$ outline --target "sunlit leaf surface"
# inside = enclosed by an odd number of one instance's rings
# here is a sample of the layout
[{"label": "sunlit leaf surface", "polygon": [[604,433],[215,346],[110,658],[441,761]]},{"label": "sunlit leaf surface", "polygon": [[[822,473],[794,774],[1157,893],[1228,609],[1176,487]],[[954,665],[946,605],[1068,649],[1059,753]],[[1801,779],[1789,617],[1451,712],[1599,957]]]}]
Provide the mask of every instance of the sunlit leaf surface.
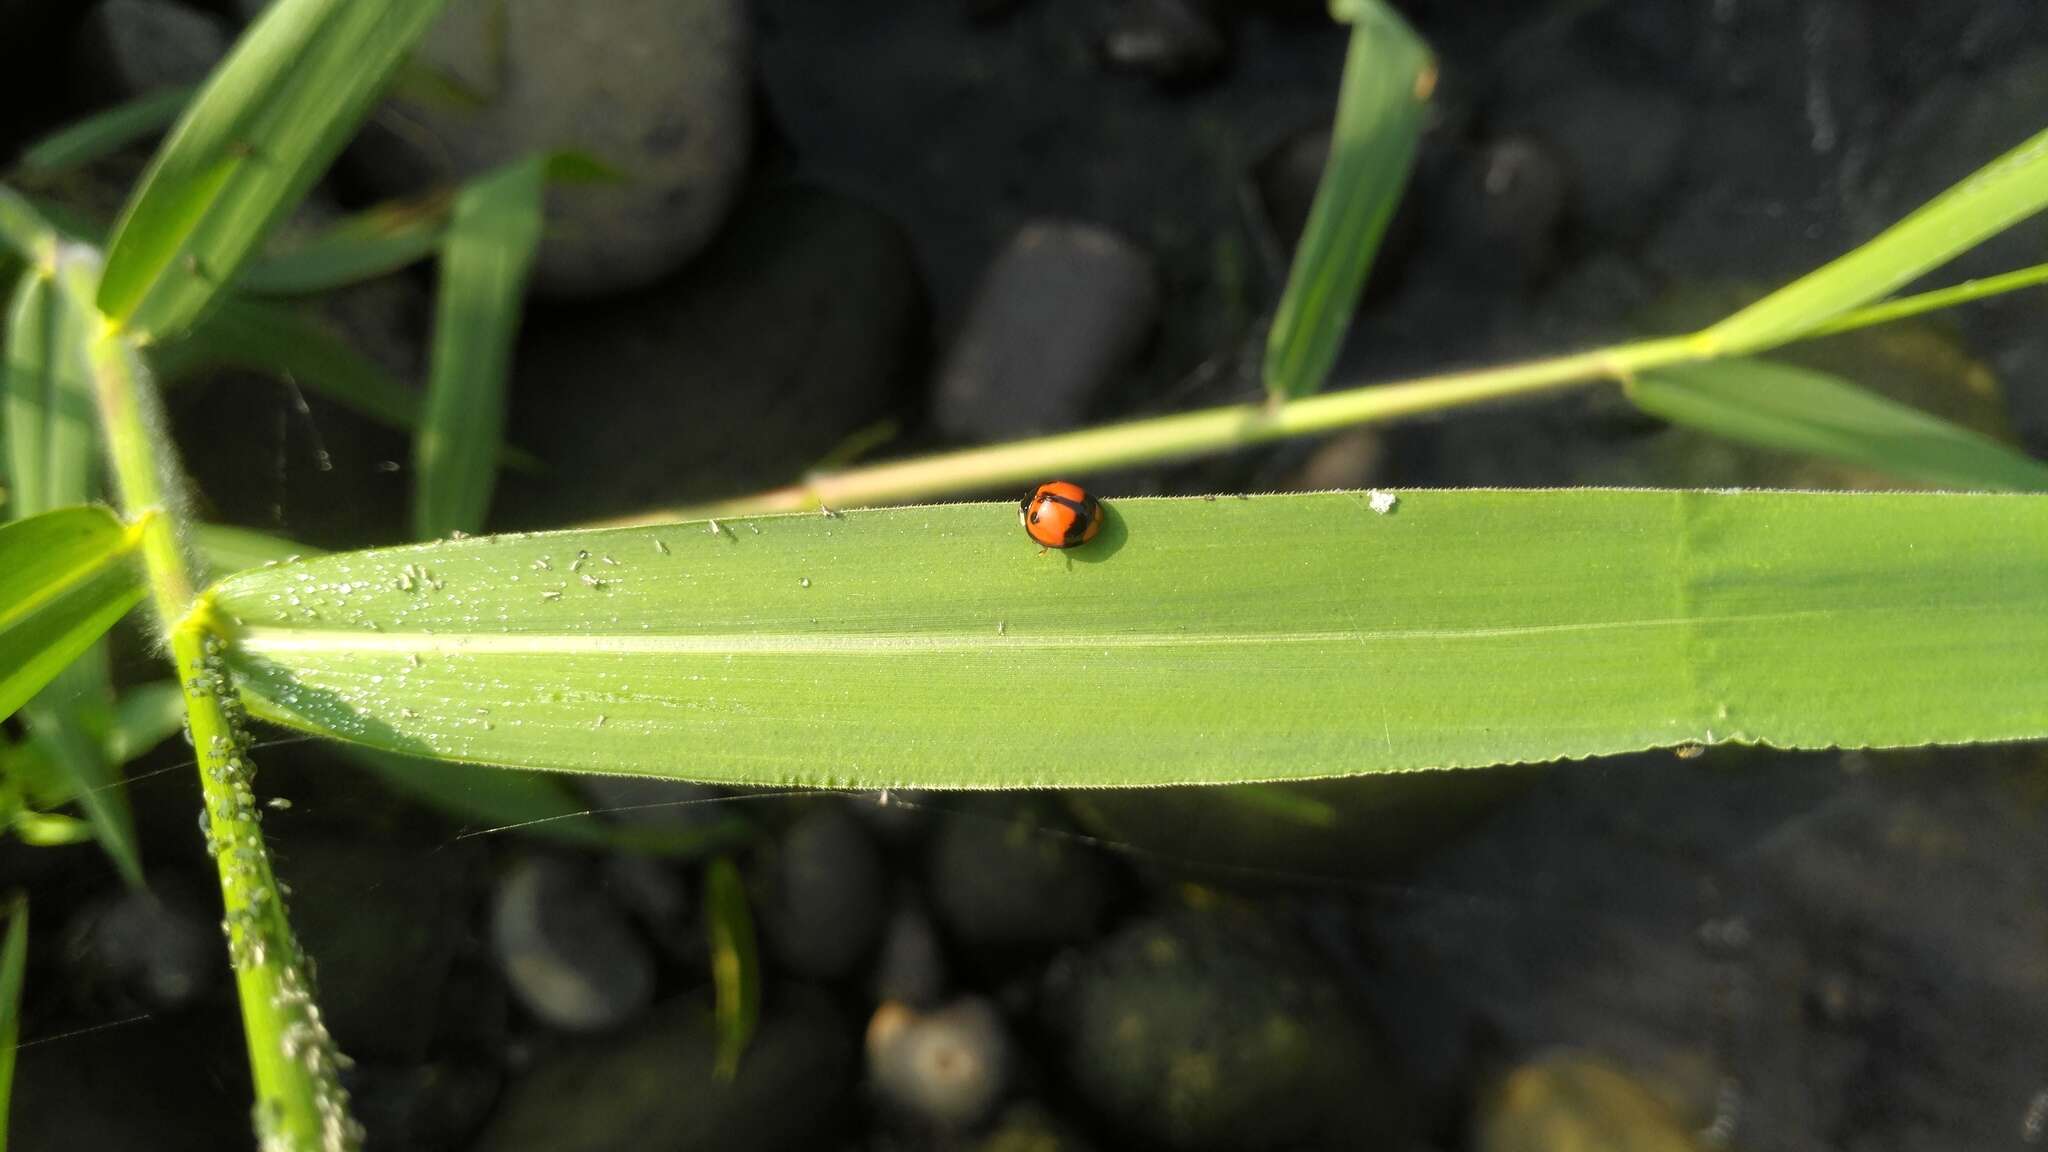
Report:
[{"label": "sunlit leaf surface", "polygon": [[481,762],[755,784],[960,787],[1127,785],[1286,779],[1574,757],[1696,742],[1755,741],[1796,748],[2006,740],[2048,736],[2048,500],[2030,496],[1585,491],[1364,493],[1112,501],[1103,535],[1076,552],[1039,554],[1016,527],[1014,504],[971,504],[468,540],[328,557],[241,574],[218,588],[217,609],[251,708],[280,722],[392,750]]}]

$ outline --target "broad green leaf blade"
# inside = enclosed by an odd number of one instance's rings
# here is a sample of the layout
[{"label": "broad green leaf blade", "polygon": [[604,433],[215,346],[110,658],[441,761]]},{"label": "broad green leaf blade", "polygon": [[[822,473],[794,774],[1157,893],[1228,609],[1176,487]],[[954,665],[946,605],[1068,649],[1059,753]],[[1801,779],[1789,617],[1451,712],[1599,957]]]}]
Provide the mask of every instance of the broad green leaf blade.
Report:
[{"label": "broad green leaf blade", "polygon": [[30,173],[53,174],[86,165],[169,128],[190,101],[194,91],[188,87],[174,87],[151,92],[92,115],[59,130],[30,145],[21,155],[21,167]]},{"label": "broad green leaf blade", "polygon": [[236,281],[237,290],[258,295],[302,295],[322,292],[386,275],[429,257],[441,246],[451,203],[444,194],[415,200],[389,203],[346,218],[301,245],[254,262]]},{"label": "broad green leaf blade", "polygon": [[1113,501],[1102,537],[1071,554],[1036,554],[1007,504],[967,504],[670,526],[474,539],[334,556],[238,575],[217,588],[217,607],[249,707],[265,718],[373,746],[448,759],[758,785],[980,788],[1251,782],[1577,757],[1696,742],[1757,742],[1786,747],[1879,746],[2027,739],[2048,735],[2048,497],[1585,490],[1407,492],[1383,515],[1365,493]]},{"label": "broad green leaf blade", "polygon": [[707,865],[705,876],[706,921],[715,997],[715,1022],[718,1034],[718,1047],[714,1069],[719,1078],[730,1080],[737,1074],[739,1063],[759,1021],[761,993],[757,945],[743,879],[732,859],[720,855]]},{"label": "broad green leaf blade", "polygon": [[26,966],[28,922],[28,903],[25,895],[16,894],[10,902],[6,915],[7,925],[4,941],[0,941],[0,1152],[5,1152],[14,1068],[19,1037],[20,1009]]},{"label": "broad green leaf blade", "polygon": [[442,261],[426,415],[415,444],[414,532],[428,538],[481,528],[489,503],[502,441],[505,384],[528,273],[541,232],[546,158],[538,157],[496,171],[465,188],[457,198]]},{"label": "broad green leaf blade", "polygon": [[1427,45],[1382,0],[1349,0],[1336,15],[1353,23],[1329,156],[1269,334],[1264,366],[1265,387],[1274,399],[1288,399],[1318,391],[1336,360],[1379,243],[1400,199],[1412,164],[1436,70]]},{"label": "broad green leaf blade", "polygon": [[1962,490],[2048,491],[2048,466],[1984,435],[1855,386],[1824,372],[1761,360],[1741,359],[1670,367],[1642,374],[1630,383],[1627,393],[1639,407],[1657,417],[1760,447],[1841,460],[1919,483]]},{"label": "broad green leaf blade", "polygon": [[443,0],[278,0],[261,14],[202,88],[145,175],[114,234],[98,298],[99,310],[143,339],[172,335],[189,326],[283,214],[291,210],[348,139],[396,67],[438,13]]},{"label": "broad green leaf blade", "polygon": [[1699,334],[1698,339],[1717,353],[1740,355],[1792,341],[1849,311],[1885,297],[1911,281],[2048,206],[2048,131],[2044,131],[1960,182],[1866,244],[1751,305]]},{"label": "broad green leaf blade", "polygon": [[141,598],[145,590],[139,569],[129,561],[135,545],[131,534],[105,509],[72,507],[0,526],[0,720],[12,714],[83,653]]}]

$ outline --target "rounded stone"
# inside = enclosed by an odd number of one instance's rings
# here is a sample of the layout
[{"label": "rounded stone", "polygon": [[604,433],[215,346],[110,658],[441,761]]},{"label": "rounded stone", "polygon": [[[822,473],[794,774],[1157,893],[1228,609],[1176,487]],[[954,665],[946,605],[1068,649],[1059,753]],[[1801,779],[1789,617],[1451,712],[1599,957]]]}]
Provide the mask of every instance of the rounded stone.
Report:
[{"label": "rounded stone", "polygon": [[751,33],[743,0],[453,0],[422,44],[418,58],[450,91],[395,96],[356,151],[368,180],[390,195],[457,181],[531,154],[564,151],[588,154],[619,178],[557,186],[549,194],[547,229],[535,267],[535,287],[546,294],[594,296],[646,285],[701,251],[723,221],[745,176],[751,141]]},{"label": "rounded stone", "polygon": [[492,922],[492,936],[499,963],[520,1002],[542,1021],[565,1030],[588,1032],[610,1029],[638,1015],[652,999],[655,972],[648,947],[631,929],[623,914],[569,865],[547,858],[521,860],[500,882]]}]

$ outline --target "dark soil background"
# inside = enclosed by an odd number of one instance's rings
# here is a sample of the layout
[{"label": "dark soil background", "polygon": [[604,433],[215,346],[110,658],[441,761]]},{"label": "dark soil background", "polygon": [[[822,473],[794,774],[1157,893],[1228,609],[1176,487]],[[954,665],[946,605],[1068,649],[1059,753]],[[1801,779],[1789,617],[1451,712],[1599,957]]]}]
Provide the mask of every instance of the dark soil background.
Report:
[{"label": "dark soil background", "polygon": [[[611,817],[743,833],[739,848],[768,971],[761,1031],[731,1084],[714,1079],[701,868],[493,832],[402,796],[326,748],[284,736],[262,754],[264,791],[293,801],[266,820],[374,1148],[410,1149],[1973,1149],[2030,1147],[2048,1137],[2048,762],[2038,746],[1794,756],[1736,749],[1276,789],[1006,796],[732,796],[707,789],[598,781],[585,794]],[[563,196],[517,354],[510,436],[546,467],[504,477],[496,526],[543,527],[784,483],[858,436],[890,455],[1255,397],[1264,329],[1319,170],[1347,36],[1316,4],[1243,0],[586,0],[572,10],[514,0],[503,115],[456,128],[436,109],[388,103],[294,228],[520,151],[583,141],[660,191]],[[1679,329],[1822,264],[2048,124],[2048,10],[2033,0],[1414,0],[1399,6],[1439,53],[1442,78],[1415,172],[1333,381],[1344,386]],[[246,1147],[250,1093],[186,748],[174,742],[131,767],[152,893],[129,894],[95,850],[0,847],[0,878],[31,891],[36,921],[12,1133],[23,1150]],[[1885,485],[1881,477],[1711,443],[1592,392],[1089,480],[1102,494],[1437,485]],[[227,374],[179,385],[169,405],[206,516],[337,548],[401,539],[408,482],[404,436],[268,381]],[[202,75],[260,0],[0,0],[0,154],[122,95]],[[2048,455],[2048,312],[2029,294],[1800,351],[1812,363]],[[324,300],[326,318],[397,372],[422,375],[433,279],[421,270]],[[139,167],[133,154],[42,191],[110,217]],[[2011,231],[1943,276],[1982,274],[2048,259],[2040,226]],[[468,79],[474,38],[444,29],[427,62]],[[143,642],[129,639],[122,666],[158,677]]]}]

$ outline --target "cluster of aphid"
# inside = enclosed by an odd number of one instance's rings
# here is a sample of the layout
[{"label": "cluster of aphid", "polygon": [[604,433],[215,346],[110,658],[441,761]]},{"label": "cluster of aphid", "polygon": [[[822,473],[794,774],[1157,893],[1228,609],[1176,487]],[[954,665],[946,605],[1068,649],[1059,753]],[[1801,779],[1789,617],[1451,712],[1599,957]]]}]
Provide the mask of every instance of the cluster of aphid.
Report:
[{"label": "cluster of aphid", "polygon": [[[336,1048],[313,995],[307,960],[298,948],[282,908],[272,906],[289,892],[272,874],[260,832],[261,814],[253,788],[255,769],[244,753],[249,746],[244,714],[225,667],[221,641],[210,634],[203,639],[199,666],[185,686],[190,697],[212,699],[227,731],[212,734],[203,747],[197,746],[206,800],[201,812],[201,830],[224,878],[224,898],[246,892],[246,902],[229,902],[222,923],[231,965],[238,974],[257,973],[271,976],[270,1006],[279,1024],[280,1055],[305,1070],[315,1087],[313,1102],[320,1123],[320,1147],[328,1152],[344,1152],[361,1147],[364,1131],[349,1113],[347,1095],[337,1075],[350,1061]],[[259,1101],[253,1114],[262,1149],[292,1147],[277,1100]]]}]

